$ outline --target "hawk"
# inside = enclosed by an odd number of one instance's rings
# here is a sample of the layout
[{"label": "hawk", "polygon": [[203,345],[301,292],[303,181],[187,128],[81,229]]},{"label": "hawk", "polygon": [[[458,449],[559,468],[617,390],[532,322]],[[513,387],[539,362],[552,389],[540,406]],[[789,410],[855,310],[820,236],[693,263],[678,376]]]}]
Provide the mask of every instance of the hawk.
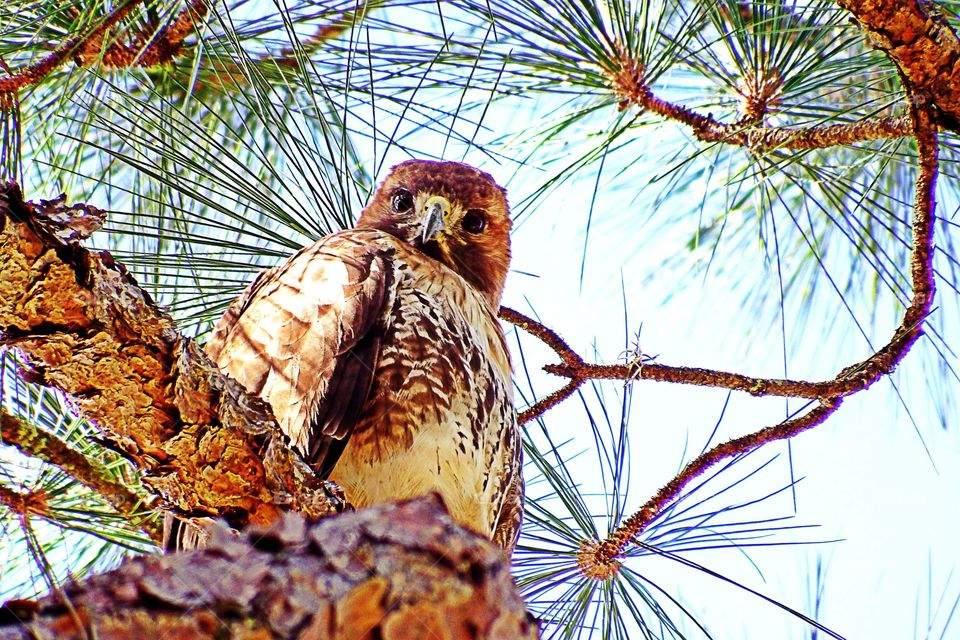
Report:
[{"label": "hawk", "polygon": [[281,428],[320,476],[337,482],[357,508],[437,491],[454,519],[511,551],[517,540],[522,507],[521,448],[513,401],[512,367],[497,313],[510,260],[510,218],[505,192],[489,175],[462,163],[413,160],[394,166],[353,228],[330,235],[299,251],[283,265],[262,272],[220,320],[205,348],[221,370],[270,403]]}]

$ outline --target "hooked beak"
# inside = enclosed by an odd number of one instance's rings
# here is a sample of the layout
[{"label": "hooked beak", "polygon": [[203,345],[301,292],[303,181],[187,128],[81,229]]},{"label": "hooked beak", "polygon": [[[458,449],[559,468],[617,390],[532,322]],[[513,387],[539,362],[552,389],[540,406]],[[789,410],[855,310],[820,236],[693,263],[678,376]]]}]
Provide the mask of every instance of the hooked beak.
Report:
[{"label": "hooked beak", "polygon": [[421,236],[421,243],[425,243],[436,238],[437,234],[445,229],[444,217],[449,214],[450,208],[450,204],[448,200],[440,196],[432,196],[424,204],[425,212]]}]

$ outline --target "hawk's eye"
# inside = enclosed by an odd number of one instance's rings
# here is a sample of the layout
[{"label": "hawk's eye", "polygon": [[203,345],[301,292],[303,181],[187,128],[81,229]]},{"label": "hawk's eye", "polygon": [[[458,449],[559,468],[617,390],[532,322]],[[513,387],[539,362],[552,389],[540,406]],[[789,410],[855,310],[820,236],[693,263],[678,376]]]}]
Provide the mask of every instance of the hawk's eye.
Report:
[{"label": "hawk's eye", "polygon": [[399,213],[404,213],[410,210],[413,206],[414,202],[413,195],[408,190],[401,188],[395,191],[392,200],[392,206],[394,210]]},{"label": "hawk's eye", "polygon": [[462,220],[462,225],[465,230],[470,233],[477,234],[484,231],[486,224],[486,218],[482,210],[472,209],[467,211]]}]

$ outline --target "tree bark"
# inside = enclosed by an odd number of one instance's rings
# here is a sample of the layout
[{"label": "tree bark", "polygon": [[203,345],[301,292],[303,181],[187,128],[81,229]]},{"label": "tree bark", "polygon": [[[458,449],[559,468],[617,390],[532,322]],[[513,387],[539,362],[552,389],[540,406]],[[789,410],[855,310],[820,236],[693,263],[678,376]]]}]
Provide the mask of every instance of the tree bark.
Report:
[{"label": "tree bark", "polygon": [[502,551],[486,540],[460,527],[445,513],[438,497],[430,497],[329,517],[309,526],[300,515],[287,513],[272,525],[251,527],[239,537],[221,526],[205,549],[180,554],[137,558],[112,571],[90,578],[36,602],[16,601],[0,609],[0,640],[51,638],[69,639],[188,638],[271,638],[325,640],[427,640],[534,639],[539,631],[515,591]]}]

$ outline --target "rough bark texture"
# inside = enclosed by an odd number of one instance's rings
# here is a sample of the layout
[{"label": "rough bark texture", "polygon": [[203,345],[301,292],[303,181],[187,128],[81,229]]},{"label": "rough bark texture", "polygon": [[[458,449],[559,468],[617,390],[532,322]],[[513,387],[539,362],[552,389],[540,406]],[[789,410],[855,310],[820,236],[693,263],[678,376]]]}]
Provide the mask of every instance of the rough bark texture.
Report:
[{"label": "rough bark texture", "polygon": [[838,4],[852,13],[867,32],[875,46],[886,53],[898,67],[914,92],[913,99],[931,99],[942,114],[944,123],[955,129],[960,121],[960,41],[945,19],[935,13],[936,9],[932,4],[913,0],[838,0]]},{"label": "rough bark texture", "polygon": [[0,340],[19,349],[32,370],[24,373],[34,380],[65,392],[77,411],[99,426],[108,442],[143,471],[147,487],[183,513],[224,517],[234,525],[271,522],[287,507],[314,517],[332,512],[338,506],[327,485],[316,480],[309,468],[286,446],[267,405],[247,395],[239,384],[221,375],[193,341],[180,335],[171,321],[108,252],[90,252],[78,243],[101,225],[103,213],[86,206],[65,207],[61,199],[36,205],[24,202],[17,185],[0,186]]},{"label": "rough bark texture", "polygon": [[179,638],[289,638],[320,640],[533,639],[539,632],[516,593],[502,552],[489,542],[455,524],[435,496],[328,518],[309,526],[299,515],[287,514],[271,526],[249,528],[239,539],[224,528],[217,529],[207,549],[182,554],[139,558],[37,602],[17,601],[0,609],[0,640],[50,638],[75,639]]}]

